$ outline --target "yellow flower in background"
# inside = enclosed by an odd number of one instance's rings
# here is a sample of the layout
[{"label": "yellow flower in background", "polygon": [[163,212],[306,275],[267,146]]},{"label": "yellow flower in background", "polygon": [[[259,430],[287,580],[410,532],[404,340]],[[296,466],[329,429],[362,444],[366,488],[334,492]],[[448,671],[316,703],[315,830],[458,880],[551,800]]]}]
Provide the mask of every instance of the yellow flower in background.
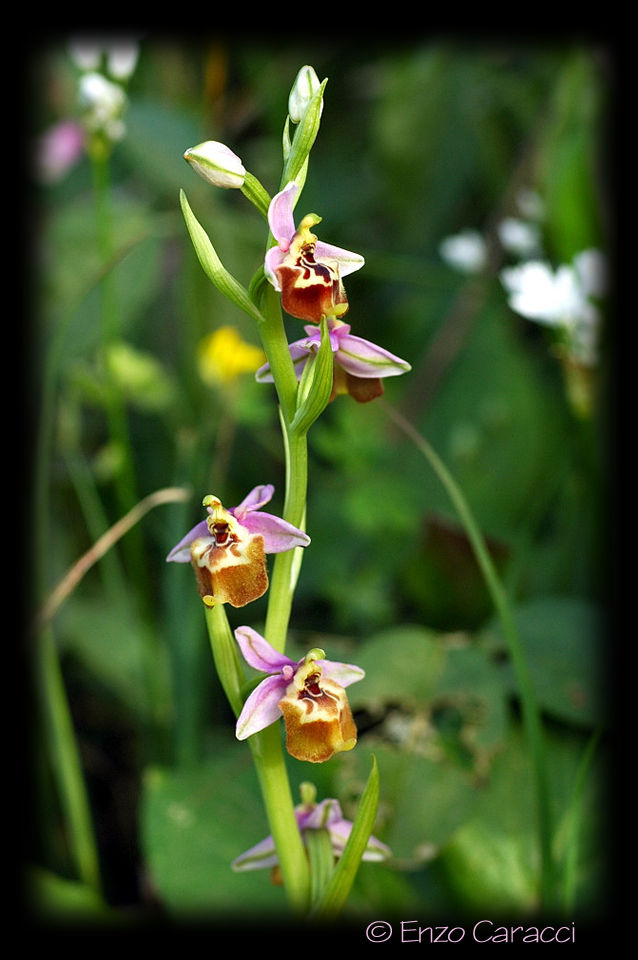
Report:
[{"label": "yellow flower in background", "polygon": [[227,385],[245,373],[253,373],[266,359],[262,349],[243,340],[234,326],[222,326],[205,337],[198,345],[198,365],[200,374],[204,382],[210,386]]}]

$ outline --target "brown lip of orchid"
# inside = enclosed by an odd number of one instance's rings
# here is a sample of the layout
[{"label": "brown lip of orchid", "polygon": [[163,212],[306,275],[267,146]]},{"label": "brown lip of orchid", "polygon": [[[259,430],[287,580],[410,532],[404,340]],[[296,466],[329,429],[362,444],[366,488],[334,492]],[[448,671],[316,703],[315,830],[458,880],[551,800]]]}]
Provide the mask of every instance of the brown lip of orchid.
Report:
[{"label": "brown lip of orchid", "polygon": [[360,255],[320,241],[310,229],[322,220],[315,214],[307,214],[296,229],[293,213],[297,184],[292,181],[271,201],[268,212],[269,226],[277,244],[268,250],[265,260],[265,273],[270,282],[281,295],[283,309],[296,318],[318,324],[323,317],[340,318],[348,311],[348,302],[342,282],[343,277],[361,268],[365,259]]},{"label": "brown lip of orchid", "polygon": [[317,651],[316,660],[314,653],[308,654],[303,663],[297,670],[278,705],[283,715],[286,729],[286,747],[289,754],[297,759],[315,763],[324,762],[335,754],[353,749],[357,741],[357,731],[344,689],[339,683],[324,674],[324,669],[316,662],[324,651]]}]

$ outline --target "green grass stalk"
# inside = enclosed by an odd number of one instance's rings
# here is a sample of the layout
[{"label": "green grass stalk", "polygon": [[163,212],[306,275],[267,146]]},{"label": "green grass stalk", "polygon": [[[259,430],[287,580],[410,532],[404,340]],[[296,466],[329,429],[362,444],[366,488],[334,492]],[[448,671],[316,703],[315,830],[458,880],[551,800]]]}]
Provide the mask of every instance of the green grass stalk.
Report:
[{"label": "green grass stalk", "polygon": [[410,438],[425,457],[441,482],[456,510],[472,546],[477,561],[501,624],[517,682],[522,706],[524,725],[529,746],[536,792],[538,835],[540,858],[540,904],[545,910],[554,907],[555,869],[552,853],[553,828],[550,804],[544,733],[539,709],[528,666],[520,640],[517,627],[509,599],[497,572],[477,523],[464,496],[450,472],[425,438],[392,406],[385,404],[386,411],[395,424]]}]

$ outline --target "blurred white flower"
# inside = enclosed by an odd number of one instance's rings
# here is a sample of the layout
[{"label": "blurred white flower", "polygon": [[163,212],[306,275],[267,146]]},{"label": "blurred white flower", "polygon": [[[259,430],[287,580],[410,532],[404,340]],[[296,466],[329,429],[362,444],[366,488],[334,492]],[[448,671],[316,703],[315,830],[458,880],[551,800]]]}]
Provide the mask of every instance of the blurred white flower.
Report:
[{"label": "blurred white flower", "polygon": [[447,237],[440,243],[439,250],[442,257],[451,267],[465,273],[477,273],[485,267],[487,260],[487,247],[483,237],[477,230],[465,229],[458,234]]},{"label": "blurred white flower", "polygon": [[507,217],[498,224],[497,231],[500,242],[504,249],[513,254],[523,257],[538,256],[541,247],[539,227],[535,224],[513,217]]},{"label": "blurred white flower", "polygon": [[102,52],[101,45],[95,41],[81,38],[74,38],[67,44],[67,49],[70,57],[73,62],[80,70],[87,71],[93,71],[99,68]]},{"label": "blurred white flower", "polygon": [[597,249],[588,249],[578,254],[574,259],[574,266],[584,291],[588,296],[601,297],[607,290],[607,269],[604,255]]},{"label": "blurred white flower", "polygon": [[84,71],[99,71],[104,57],[107,73],[113,78],[122,81],[128,79],[134,71],[139,54],[139,47],[137,42],[132,38],[125,37],[121,38],[75,37],[68,43],[68,51],[71,58],[78,68]]},{"label": "blurred white flower", "polygon": [[523,188],[517,192],[516,200],[516,204],[520,213],[525,219],[538,221],[543,218],[545,211],[543,201],[537,192],[530,188]]},{"label": "blurred white flower", "polygon": [[534,260],[501,270],[500,277],[507,292],[510,306],[515,312],[527,318],[546,324],[559,326],[569,322],[570,317],[581,311],[583,300],[574,270],[567,266],[561,266],[555,272],[549,264],[543,261]]},{"label": "blurred white flower", "polygon": [[87,129],[93,133],[98,132],[102,133],[112,142],[121,139],[125,132],[125,128],[122,117],[128,101],[123,88],[109,80],[100,73],[90,72],[83,75],[80,79],[78,95],[78,100]]},{"label": "blurred white flower", "polygon": [[122,39],[111,43],[106,49],[107,67],[109,74],[113,77],[122,81],[127,80],[132,74],[137,64],[139,53],[139,48],[137,42],[130,40]]},{"label": "blurred white flower", "polygon": [[604,291],[604,267],[602,254],[593,250],[587,250],[575,257],[572,265],[561,265],[555,270],[546,262],[538,260],[529,261],[516,266],[503,269],[500,274],[501,281],[508,295],[508,301],[512,310],[526,318],[555,328],[562,333],[566,342],[565,347],[572,359],[587,365],[593,365],[597,358],[597,344],[600,315],[598,307],[589,297],[601,295]]}]

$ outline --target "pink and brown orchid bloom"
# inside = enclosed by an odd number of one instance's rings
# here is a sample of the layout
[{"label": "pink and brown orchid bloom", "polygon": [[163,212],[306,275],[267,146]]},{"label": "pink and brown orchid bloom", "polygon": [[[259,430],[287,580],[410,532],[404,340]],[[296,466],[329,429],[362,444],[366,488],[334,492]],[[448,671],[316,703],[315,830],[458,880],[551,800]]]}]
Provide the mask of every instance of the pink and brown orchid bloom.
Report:
[{"label": "pink and brown orchid bloom", "polygon": [[365,259],[360,255],[320,241],[311,231],[322,220],[316,214],[307,214],[296,228],[293,213],[298,185],[291,181],[270,203],[268,217],[271,232],[277,243],[267,251],[265,261],[265,275],[277,291],[281,292],[283,309],[292,316],[305,321],[320,323],[322,318],[340,318],[348,311],[348,303],[342,281],[343,277],[361,268]]},{"label": "pink and brown orchid bloom", "polygon": [[243,740],[269,726],[283,716],[286,730],[286,749],[296,759],[316,763],[326,761],[336,753],[351,750],[357,743],[357,732],[345,691],[345,687],[364,678],[364,671],[358,666],[326,660],[324,650],[313,649],[301,660],[295,661],[274,649],[265,639],[248,626],[242,626],[234,632],[245,661],[252,667],[267,675],[247,698],[237,721],[236,734],[238,739]]},{"label": "pink and brown orchid bloom", "polygon": [[[351,334],[349,325],[337,319],[329,319],[328,330],[334,359],[332,400],[337,394],[348,393],[359,402],[368,402],[383,393],[382,378],[400,375],[411,370],[410,364],[381,347],[362,338]],[[305,327],[307,337],[288,345],[298,380],[308,361],[320,347],[321,333],[319,328],[309,325]],[[256,372],[256,381],[261,382],[272,382],[273,378],[268,363]]]},{"label": "pink and brown orchid bloom", "polygon": [[[315,792],[310,784],[301,784],[303,802],[295,807],[295,817],[304,843],[308,831],[325,830],[329,833],[334,858],[339,858],[342,854],[354,824],[343,816],[339,802],[333,798],[328,798],[320,802],[315,802]],[[269,868],[273,869],[273,882],[277,881],[279,863],[273,837],[270,835],[235,859],[231,866],[234,871],[239,872]],[[391,856],[390,848],[371,834],[362,856],[363,861],[378,862],[388,860]],[[309,794],[308,799],[303,799],[305,793]]]},{"label": "pink and brown orchid bloom", "polygon": [[269,502],[274,492],[273,485],[263,485],[254,488],[237,507],[225,509],[218,498],[211,495],[204,498],[203,503],[209,516],[190,530],[169,553],[166,559],[170,562],[190,562],[194,568],[199,595],[207,606],[228,603],[235,607],[241,607],[263,595],[269,587],[265,555],[283,552],[298,546],[305,547],[311,541],[307,534],[280,518],[260,510],[262,506]]}]

